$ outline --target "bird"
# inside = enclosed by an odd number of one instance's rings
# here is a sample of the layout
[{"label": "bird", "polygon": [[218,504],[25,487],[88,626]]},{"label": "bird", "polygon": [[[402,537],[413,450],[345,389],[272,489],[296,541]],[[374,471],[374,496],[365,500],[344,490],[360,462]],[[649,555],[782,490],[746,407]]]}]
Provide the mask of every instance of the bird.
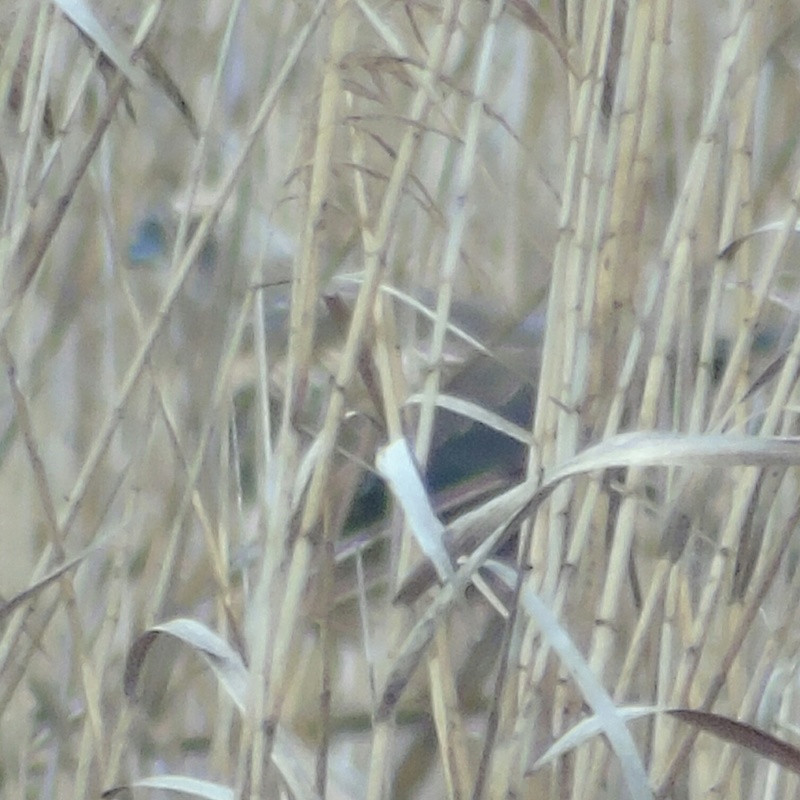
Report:
[{"label": "bird", "polygon": [[[452,324],[484,345],[483,349],[464,352],[444,370],[440,392],[473,403],[524,430],[532,425],[545,313],[538,308],[528,313],[517,324],[500,322],[498,312],[487,311],[468,301],[453,303]],[[528,453],[527,443],[446,408],[437,408],[429,456],[422,474],[434,510],[446,522],[473,506],[524,479]],[[381,478],[373,472],[367,472],[355,493],[345,525],[343,547],[360,530],[380,522],[389,507],[389,494]],[[423,302],[433,299],[422,293]]]}]

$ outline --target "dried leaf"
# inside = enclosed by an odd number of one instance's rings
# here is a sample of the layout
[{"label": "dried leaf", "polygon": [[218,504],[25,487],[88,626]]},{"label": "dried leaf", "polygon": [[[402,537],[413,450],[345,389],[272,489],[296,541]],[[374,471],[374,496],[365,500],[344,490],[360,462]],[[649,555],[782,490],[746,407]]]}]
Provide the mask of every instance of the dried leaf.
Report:
[{"label": "dried leaf", "polygon": [[61,564],[54,570],[47,575],[0,606],[0,622],[17,608],[33,599],[36,595],[59,579],[68,572],[79,565],[89,553],[84,551],[84,553]]},{"label": "dried leaf", "polygon": [[669,709],[667,713],[680,720],[728,742],[740,745],[765,758],[800,775],[800,749],[752,725],[710,712],[696,711],[689,709]]},{"label": "dried leaf", "polygon": [[154,626],[137,638],[128,653],[124,676],[124,692],[131,699],[135,699],[137,683],[148,651],[158,637],[165,634],[178,639],[196,650],[207,662],[224,688],[240,710],[245,710],[247,686],[247,669],[240,655],[225,641],[214,632],[201,623],[187,618],[178,618],[168,622]]},{"label": "dried leaf", "polygon": [[439,579],[443,582],[452,578],[453,568],[443,541],[445,529],[434,513],[419,471],[406,440],[399,438],[381,450],[376,457],[376,467],[389,486],[395,498],[404,511],[409,528],[423,551],[436,568]]},{"label": "dried leaf", "polygon": [[[751,238],[757,235],[770,232],[777,232],[783,229],[785,223],[780,220],[775,220],[738,237],[730,242],[719,254],[719,259],[728,260],[732,258],[743,244]],[[800,232],[800,222],[794,226],[794,232]]]},{"label": "dried leaf", "polygon": [[[597,678],[570,635],[550,609],[528,585],[524,585],[520,597],[521,606],[535,621],[540,631],[580,689],[585,700],[595,710],[597,720],[618,758],[624,779],[633,798],[646,798],[652,796],[645,767],[624,719],[609,694]],[[486,563],[485,567],[503,581],[509,589],[513,590],[517,580],[517,573],[506,565],[491,560]]]},{"label": "dried leaf", "polygon": [[101,797],[105,799],[115,797],[121,794],[130,795],[132,788],[141,788],[160,789],[212,800],[233,800],[234,791],[228,787],[208,781],[180,775],[162,775],[138,780],[129,785],[115,787],[104,792]]},{"label": "dried leaf", "polygon": [[142,85],[144,77],[141,70],[133,64],[129,54],[124,52],[113,40],[85,0],[52,0],[62,12],[125,76],[134,86],[138,87]]},{"label": "dried leaf", "polygon": [[[658,713],[666,713],[679,720],[727,742],[739,745],[793,772],[800,774],[800,749],[752,725],[716,713],[682,708],[664,708],[655,706],[619,707],[616,712],[621,719],[630,720]],[[561,737],[527,769],[527,774],[531,774],[603,732],[603,725],[598,716],[593,716],[580,722]]]}]

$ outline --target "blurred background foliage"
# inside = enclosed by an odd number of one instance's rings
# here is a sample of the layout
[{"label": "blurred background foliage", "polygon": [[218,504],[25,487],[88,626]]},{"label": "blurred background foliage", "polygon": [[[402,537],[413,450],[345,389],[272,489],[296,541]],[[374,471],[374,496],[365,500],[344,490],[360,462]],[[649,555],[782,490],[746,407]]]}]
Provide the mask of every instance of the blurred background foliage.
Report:
[{"label": "blurred background foliage", "polygon": [[[552,657],[533,667],[539,634],[527,629],[515,688],[495,691],[503,622],[475,588],[444,621],[428,671],[419,669],[393,714],[394,745],[381,755],[376,690],[422,607],[407,612],[391,602],[404,571],[418,557],[375,467],[375,451],[401,431],[414,443],[434,508],[447,523],[621,429],[796,433],[792,370],[796,324],[797,132],[800,8],[794,0],[769,3],[611,2],[296,2],[4,0],[0,5],[0,361],[0,596],[0,649],[0,792],[6,797],[86,797],[153,773],[183,773],[243,789],[253,734],[197,660],[167,643],[149,653],[141,705],[129,704],[123,693],[124,663],[135,638],[152,624],[183,615],[200,620],[250,658],[258,586],[268,586],[273,614],[259,623],[285,663],[272,669],[264,707],[299,740],[293,754],[313,785],[335,796],[461,797],[470,795],[495,702],[506,715],[487,796],[622,796],[621,778],[602,750],[529,775],[526,764],[582,716],[584,704]],[[523,558],[616,703],[700,702],[718,675],[728,676],[720,709],[796,738],[796,629],[779,600],[797,584],[794,544],[757,603],[762,612],[730,665],[723,657],[773,528],[791,517],[795,472],[763,471],[734,545],[718,546],[743,475],[652,471],[634,480],[621,470],[554,495]],[[730,553],[696,677],[677,681],[715,557]],[[669,790],[677,797],[710,796],[722,744],[698,746]],[[516,439],[460,410],[438,409],[428,446],[416,428],[439,393],[473,402],[522,430]],[[653,786],[662,788],[681,735],[653,724],[639,740]],[[763,768],[756,779],[731,771],[723,796],[751,796],[769,778],[775,796],[791,796],[797,782]],[[647,593],[672,556],[670,611],[641,629]],[[345,385],[338,382],[361,296],[375,309],[358,340],[358,366]],[[629,647],[644,639],[642,665],[621,696],[614,694]],[[636,503],[636,542],[618,550],[621,499]],[[779,425],[765,431],[777,375],[789,375]],[[609,576],[624,573],[612,622],[602,617]],[[294,571],[305,539],[321,545],[303,573]],[[279,604],[296,574],[302,575],[299,606]],[[586,548],[568,557],[583,522],[592,533]],[[372,263],[379,270],[380,302],[369,295]],[[679,545],[662,545],[679,520],[685,531]],[[323,475],[324,499],[317,508],[311,476]],[[279,623],[293,628],[290,646],[280,651]],[[433,344],[442,321],[449,323],[440,355]],[[747,680],[758,667],[761,695]]]}]

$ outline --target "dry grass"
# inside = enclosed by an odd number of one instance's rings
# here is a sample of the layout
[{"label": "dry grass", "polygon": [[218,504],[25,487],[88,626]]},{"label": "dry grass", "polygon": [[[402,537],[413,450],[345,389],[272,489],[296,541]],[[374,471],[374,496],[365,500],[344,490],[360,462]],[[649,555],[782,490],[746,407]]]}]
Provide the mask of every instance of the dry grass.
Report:
[{"label": "dry grass", "polygon": [[[6,377],[0,395],[0,793],[8,798],[156,796],[170,789],[204,797],[789,798],[798,792],[799,569],[796,378],[800,372],[796,275],[800,159],[796,156],[800,19],[798,3],[585,2],[375,3],[359,0],[271,3],[183,0],[8,2],[0,5],[0,279],[0,356]],[[458,440],[474,443],[452,457],[478,480],[427,492],[415,465],[434,464]],[[524,474],[481,460],[502,436],[528,454]],[[384,475],[396,497],[382,516],[364,500],[367,473]],[[532,424],[515,416],[508,402],[526,382],[536,390]],[[484,439],[460,439],[476,418],[484,424]],[[371,521],[355,531],[353,507]]]}]

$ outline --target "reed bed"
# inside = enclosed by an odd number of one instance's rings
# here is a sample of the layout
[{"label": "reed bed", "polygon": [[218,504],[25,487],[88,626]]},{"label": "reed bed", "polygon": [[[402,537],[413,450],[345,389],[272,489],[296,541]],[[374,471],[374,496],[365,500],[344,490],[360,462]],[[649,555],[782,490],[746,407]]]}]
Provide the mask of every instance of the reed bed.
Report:
[{"label": "reed bed", "polygon": [[445,0],[441,3],[304,0],[290,3],[207,0],[7,0],[0,8],[0,362],[0,793],[7,798],[196,796],[210,798],[792,798],[798,793],[800,605],[797,261],[800,8],[796,2]]}]

